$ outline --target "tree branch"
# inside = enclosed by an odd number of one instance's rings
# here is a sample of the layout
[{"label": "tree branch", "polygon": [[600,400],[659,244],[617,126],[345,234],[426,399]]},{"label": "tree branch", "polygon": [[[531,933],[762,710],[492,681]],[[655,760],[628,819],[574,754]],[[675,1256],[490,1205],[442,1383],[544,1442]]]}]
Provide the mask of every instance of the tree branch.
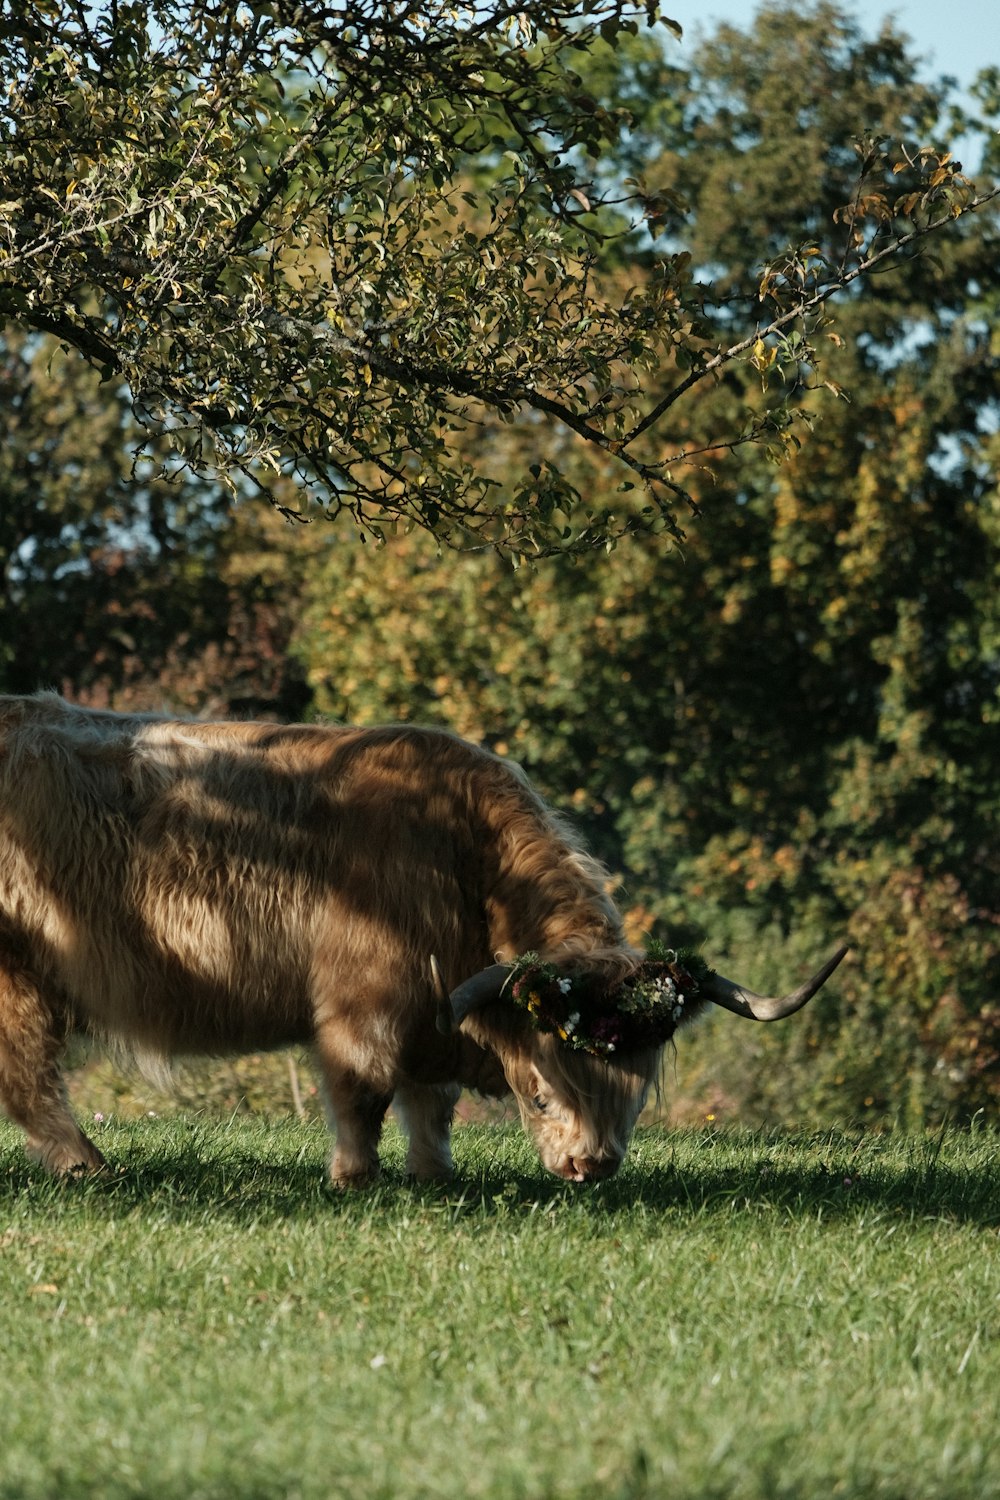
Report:
[{"label": "tree branch", "polygon": [[977,210],[1000,196],[999,187],[973,198],[956,213],[951,211],[930,222],[894,239],[880,250],[868,256],[855,267],[821,286],[810,296],[803,299],[764,326],[714,356],[697,369],[693,370],[655,405],[648,414],[631,428],[622,441],[624,448],[656,424],[671,407],[698,383],[748,350],[758,341],[782,332],[792,324],[807,316],[834,296],[891,258],[898,256],[903,250],[960,217]]}]

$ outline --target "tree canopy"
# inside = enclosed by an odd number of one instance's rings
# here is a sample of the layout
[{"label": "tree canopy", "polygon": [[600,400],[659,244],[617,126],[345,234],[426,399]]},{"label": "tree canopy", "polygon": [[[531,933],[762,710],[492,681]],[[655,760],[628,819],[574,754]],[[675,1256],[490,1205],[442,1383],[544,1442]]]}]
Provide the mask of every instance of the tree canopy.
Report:
[{"label": "tree canopy", "polygon": [[[815,203],[790,216],[790,240],[745,239],[739,287],[685,239],[691,183],[648,179],[635,164],[636,88],[597,86],[621,54],[655,69],[675,24],[650,1],[598,0],[582,12],[573,0],[408,7],[369,0],[329,7],[286,0],[9,1],[0,28],[0,164],[0,319],[54,337],[127,391],[137,420],[156,442],[165,475],[209,475],[238,495],[260,489],[291,514],[349,511],[363,531],[381,538],[394,523],[422,526],[449,543],[487,543],[527,555],[606,544],[633,530],[679,530],[691,494],[687,462],[750,440],[783,441],[803,386],[815,380],[828,299],[984,202],[944,147],[910,134],[896,164],[877,138],[858,140],[845,196],[834,242],[819,244]],[[764,409],[712,430],[694,455],[681,434],[680,405],[739,359],[769,381]],[[513,472],[487,465],[473,440],[479,426],[527,414],[535,424],[534,452]],[[568,440],[606,455],[613,485],[583,501],[564,459]],[[713,129],[712,101],[686,98],[673,117],[681,135]],[[716,111],[714,129],[751,128]]]}]

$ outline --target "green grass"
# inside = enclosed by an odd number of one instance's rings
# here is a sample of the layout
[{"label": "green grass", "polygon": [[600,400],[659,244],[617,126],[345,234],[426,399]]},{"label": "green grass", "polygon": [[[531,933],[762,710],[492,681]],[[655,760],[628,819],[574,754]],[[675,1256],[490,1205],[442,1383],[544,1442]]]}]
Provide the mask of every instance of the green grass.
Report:
[{"label": "green grass", "polygon": [[385,1181],[366,1194],[338,1196],[324,1182],[325,1132],[315,1125],[167,1120],[116,1122],[99,1127],[99,1142],[118,1168],[91,1182],[52,1184],[23,1161],[15,1131],[0,1127],[0,1498],[189,1500],[456,1497],[668,1497],[672,1500],[805,1500],[812,1496],[960,1499],[1000,1496],[1000,1181],[1000,1137],[987,1131],[922,1138],[640,1131],[623,1173],[597,1188],[570,1188],[544,1176],[516,1129],[466,1126],[455,1133],[460,1178],[447,1189],[414,1188],[403,1182],[401,1140],[390,1128]]}]

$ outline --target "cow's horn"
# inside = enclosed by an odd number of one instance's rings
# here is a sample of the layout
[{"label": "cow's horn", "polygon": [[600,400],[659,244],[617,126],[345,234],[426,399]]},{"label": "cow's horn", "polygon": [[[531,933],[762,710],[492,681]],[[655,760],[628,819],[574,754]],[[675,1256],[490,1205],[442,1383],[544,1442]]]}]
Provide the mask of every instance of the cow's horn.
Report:
[{"label": "cow's horn", "polygon": [[496,964],[472,976],[461,984],[449,995],[436,959],[433,955],[430,960],[437,1004],[437,1026],[439,1031],[449,1034],[456,1030],[469,1013],[498,1000],[503,986],[510,973],[510,966],[503,964]]},{"label": "cow's horn", "polygon": [[453,1029],[450,998],[436,956],[432,954],[430,958],[430,966],[436,1006],[436,1028],[442,1035],[450,1035]]},{"label": "cow's horn", "polygon": [[842,946],[810,980],[785,997],[764,997],[719,975],[713,975],[701,985],[700,996],[744,1018],[760,1021],[774,1021],[792,1014],[808,1002],[836,968],[849,950],[847,946]]}]

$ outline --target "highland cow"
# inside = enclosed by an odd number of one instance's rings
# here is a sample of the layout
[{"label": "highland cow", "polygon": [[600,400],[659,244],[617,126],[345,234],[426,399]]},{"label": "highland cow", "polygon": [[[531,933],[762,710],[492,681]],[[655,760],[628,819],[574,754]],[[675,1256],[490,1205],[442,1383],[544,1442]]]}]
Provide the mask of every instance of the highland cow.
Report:
[{"label": "highland cow", "polygon": [[376,1176],[382,1121],[392,1101],[408,1137],[407,1170],[420,1179],[449,1174],[452,1113],[462,1085],[496,1096],[512,1091],[547,1169],[575,1182],[601,1178],[618,1168],[672,1031],[710,1001],[749,1018],[774,1019],[804,1005],[840,960],[843,949],[801,989],[779,1001],[757,996],[682,954],[646,955],[626,943],[604,871],[512,765],[443,731],[405,726],[355,728],[200,722],[81,709],[49,693],[0,699],[0,1103],[26,1134],[29,1154],[55,1173],[99,1168],[104,1158],[72,1117],[59,1067],[64,1042],[77,1029],[148,1060],[309,1044],[314,1050],[335,1139],[330,1176],[339,1185],[365,1184]]}]

